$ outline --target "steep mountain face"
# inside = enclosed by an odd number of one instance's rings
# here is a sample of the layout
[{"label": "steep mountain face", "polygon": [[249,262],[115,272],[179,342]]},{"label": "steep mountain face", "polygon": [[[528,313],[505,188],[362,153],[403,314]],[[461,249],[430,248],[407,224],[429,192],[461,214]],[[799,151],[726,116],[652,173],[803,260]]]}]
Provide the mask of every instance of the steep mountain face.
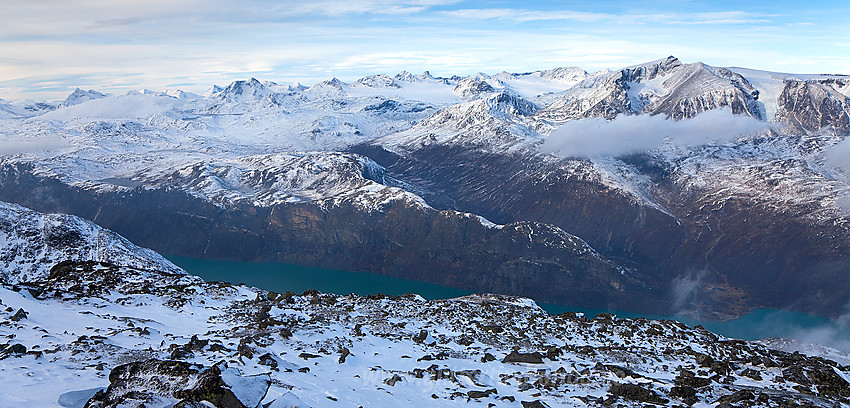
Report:
[{"label": "steep mountain face", "polygon": [[757,104],[758,91],[741,75],[724,68],[710,67],[701,63],[683,64],[673,56],[664,60],[628,68],[611,73],[592,77],[581,82],[568,90],[565,95],[542,111],[540,117],[546,120],[561,122],[566,120],[593,117],[612,119],[621,114],[662,114],[675,119],[690,118],[704,111],[727,107],[734,113],[764,118]]},{"label": "steep mountain face", "polygon": [[[579,302],[597,307],[636,305],[652,310],[661,310],[665,305],[647,295],[647,284],[632,270],[604,257],[580,239],[556,227],[530,222],[497,225],[475,215],[453,211],[439,211],[425,204],[422,199],[398,188],[383,186],[361,176],[351,183],[361,186],[356,189],[341,189],[337,195],[321,196],[333,192],[317,190],[264,190],[269,187],[286,183],[292,169],[276,174],[271,168],[242,174],[250,182],[266,182],[257,194],[233,183],[234,190],[216,190],[227,182],[204,167],[191,167],[173,175],[158,188],[140,187],[113,192],[68,186],[56,180],[31,177],[28,169],[4,169],[4,192],[27,204],[31,203],[56,210],[65,209],[121,230],[134,241],[152,243],[157,247],[187,256],[248,261],[285,262],[344,269],[361,270],[474,290],[519,293],[555,303]],[[185,193],[197,187],[196,195]],[[225,173],[239,170],[219,169]]]},{"label": "steep mountain face", "polygon": [[[784,88],[778,99],[779,108],[776,115],[778,121],[784,121],[802,131],[815,131],[828,126],[841,133],[850,133],[850,99],[847,95],[850,84],[850,80],[829,79],[827,80],[797,81],[791,80],[786,81]],[[836,89],[842,89],[844,93],[840,92]]]},{"label": "steep mountain face", "polygon": [[58,108],[68,107],[80,104],[91,100],[98,99],[106,97],[106,95],[94,90],[90,90],[86,91],[79,88],[76,88],[64,101],[59,104]]},{"label": "steep mountain face", "polygon": [[[137,256],[112,257],[115,263],[93,260],[65,260],[55,264],[51,257],[12,259],[10,282],[0,282],[0,337],[0,368],[4,381],[0,398],[20,405],[78,407],[209,406],[219,407],[390,406],[451,406],[475,403],[531,407],[560,406],[566,407],[735,404],[741,406],[800,406],[835,407],[850,404],[850,358],[836,350],[800,345],[808,350],[837,357],[840,361],[773,349],[764,344],[793,348],[792,343],[778,339],[757,343],[729,339],[673,321],[622,319],[604,312],[591,319],[575,312],[551,316],[529,299],[501,295],[481,294],[446,300],[426,300],[415,294],[394,297],[383,295],[343,296],[315,291],[278,293],[221,282],[209,283],[160,262],[167,269],[131,267],[141,259],[159,261],[157,254],[134,247],[111,231],[99,230],[113,240],[83,234],[74,248],[99,245],[108,254],[131,253]],[[30,226],[51,218],[55,230],[70,231],[99,228],[74,216],[41,214],[5,203],[1,220]],[[36,253],[54,253],[58,246],[48,240],[31,240],[30,249]],[[18,262],[48,270],[48,274],[28,275]],[[17,249],[15,240],[0,240],[0,254]]]},{"label": "steep mountain face", "polygon": [[172,273],[180,272],[180,269],[153,251],[137,247],[122,237],[79,217],[62,214],[42,214],[14,204],[0,202],[0,239],[3,243],[0,253],[0,282],[11,284],[19,283],[23,281],[44,279],[53,265],[65,260],[80,261],[113,262],[135,268],[154,269]]},{"label": "steep mountain face", "polygon": [[[248,80],[213,88],[206,97],[150,92],[106,97],[44,111],[18,111],[1,120],[2,137],[17,147],[0,156],[0,199],[21,203],[40,210],[68,212],[94,219],[142,244],[174,254],[222,259],[278,261],[374,272],[573,305],[622,308],[663,313],[685,311],[706,318],[728,319],[758,307],[792,308],[834,317],[849,300],[850,237],[844,203],[848,189],[846,170],[835,166],[831,153],[848,135],[848,81],[840,76],[793,75],[684,63],[672,57],[615,71],[588,73],[577,68],[445,78],[427,74],[373,75],[348,84],[335,78],[309,87]],[[589,117],[616,121],[619,116],[655,115],[684,123],[714,108],[772,123],[759,133],[719,138],[694,136],[713,132],[710,124],[687,131],[699,143],[676,143],[677,133],[651,149],[612,156],[558,157],[539,149],[564,123],[576,124]],[[585,136],[606,144],[604,120]]]}]

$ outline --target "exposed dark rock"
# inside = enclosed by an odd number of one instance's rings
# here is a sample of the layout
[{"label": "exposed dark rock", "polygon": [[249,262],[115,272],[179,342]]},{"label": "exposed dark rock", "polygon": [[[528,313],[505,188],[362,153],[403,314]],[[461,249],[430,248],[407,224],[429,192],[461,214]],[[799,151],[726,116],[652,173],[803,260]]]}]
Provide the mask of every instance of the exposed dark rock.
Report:
[{"label": "exposed dark rock", "polygon": [[27,347],[21,344],[17,343],[0,350],[0,359],[8,357],[21,357],[27,353]]},{"label": "exposed dark rock", "polygon": [[[184,407],[196,407],[201,401],[206,401],[220,408],[245,408],[244,404],[239,400],[222,378],[220,369],[216,366],[205,368],[200,365],[177,361],[148,360],[143,362],[135,362],[119,366],[113,369],[109,374],[110,386],[104,391],[100,391],[85,404],[86,408],[124,407],[141,407],[161,402],[169,398],[178,399]],[[266,389],[270,383],[267,379],[257,378],[256,381],[265,381]]]},{"label": "exposed dark rock", "polygon": [[425,330],[420,330],[418,334],[417,335],[413,337],[413,341],[418,343],[422,343],[426,340],[428,336],[428,332]]},{"label": "exposed dark rock", "polygon": [[609,389],[609,393],[615,396],[634,401],[645,402],[656,404],[665,404],[669,402],[669,400],[663,398],[654,391],[650,390],[638,385],[632,384],[626,384],[614,383]]},{"label": "exposed dark rock", "polygon": [[277,368],[278,367],[278,363],[274,356],[270,353],[267,353],[260,356],[259,359],[258,363],[262,365],[267,366],[273,369]]},{"label": "exposed dark rock", "polygon": [[542,360],[543,356],[540,352],[524,353],[520,353],[517,351],[513,351],[504,357],[502,361],[504,363],[519,363],[542,364],[543,362]]},{"label": "exposed dark rock", "polygon": [[351,353],[350,351],[347,347],[343,347],[340,353],[339,360],[338,358],[338,363],[341,364],[345,363],[347,357],[352,354]]},{"label": "exposed dark rock", "polygon": [[29,313],[24,310],[24,309],[20,308],[10,319],[10,320],[15,321],[19,321],[23,319],[26,319]]},{"label": "exposed dark rock", "polygon": [[496,359],[496,357],[489,353],[485,353],[485,355],[481,358],[481,362],[486,362],[495,361]]},{"label": "exposed dark rock", "polygon": [[724,396],[718,399],[717,403],[722,404],[734,404],[743,401],[752,401],[757,397],[749,390],[744,389],[737,391],[733,394]]},{"label": "exposed dark rock", "polygon": [[711,367],[711,366],[714,362],[714,361],[710,356],[703,354],[699,354],[699,352],[696,356],[696,360],[697,364],[701,367]]},{"label": "exposed dark rock", "polygon": [[750,378],[754,380],[760,381],[763,379],[762,378],[761,374],[757,371],[749,368],[744,370],[739,375],[744,376]]},{"label": "exposed dark rock", "polygon": [[394,374],[393,376],[384,380],[384,383],[388,385],[393,386],[398,382],[403,380],[404,379],[397,374]]},{"label": "exposed dark rock", "polygon": [[850,133],[850,99],[835,90],[832,86],[833,82],[829,80],[815,80],[809,81],[787,80],[778,100],[778,109],[776,115],[777,121],[784,121],[802,130],[809,131],[816,131],[827,126],[831,127],[839,133]]},{"label": "exposed dark rock", "polygon": [[209,344],[209,340],[199,340],[198,335],[193,335],[188,343],[181,346],[173,345],[171,346],[172,350],[171,357],[172,360],[181,360],[193,357],[195,351],[201,351]]},{"label": "exposed dark rock", "polygon": [[548,408],[549,406],[539,400],[534,400],[536,401],[521,401],[521,404],[523,408]]},{"label": "exposed dark rock", "polygon": [[495,389],[488,389],[483,391],[475,390],[468,391],[467,394],[471,399],[487,398],[491,395],[494,394],[498,394],[497,390]]},{"label": "exposed dark rock", "polygon": [[712,381],[708,378],[695,376],[695,374],[691,372],[686,370],[682,370],[678,376],[674,380],[675,384],[682,387],[686,387],[690,388],[697,389],[710,385]]},{"label": "exposed dark rock", "polygon": [[694,404],[700,400],[696,396],[697,393],[695,389],[687,386],[675,386],[671,388],[670,394],[669,394],[671,398],[677,398],[681,400],[689,406]]}]

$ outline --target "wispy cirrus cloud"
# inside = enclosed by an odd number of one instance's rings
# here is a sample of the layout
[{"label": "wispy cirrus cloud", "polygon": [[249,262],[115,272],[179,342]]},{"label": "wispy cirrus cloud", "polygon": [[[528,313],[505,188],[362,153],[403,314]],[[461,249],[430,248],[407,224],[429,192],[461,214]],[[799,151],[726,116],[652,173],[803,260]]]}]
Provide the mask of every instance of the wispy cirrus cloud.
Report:
[{"label": "wispy cirrus cloud", "polygon": [[452,18],[472,20],[487,20],[491,19],[500,20],[509,20],[519,22],[544,21],[553,21],[558,20],[583,22],[590,23],[613,19],[617,17],[616,15],[601,13],[597,13],[574,11],[548,11],[500,8],[493,9],[463,9],[439,12],[441,15]]},{"label": "wispy cirrus cloud", "polygon": [[0,21],[0,96],[13,99],[24,97],[61,98],[82,82],[97,78],[103,82],[85,86],[116,92],[121,87],[161,89],[176,86],[198,93],[213,85],[252,76],[278,81],[316,82],[336,76],[347,81],[378,72],[425,71],[446,75],[507,70],[524,71],[574,65],[590,70],[621,67],[676,54],[681,60],[787,71],[847,72],[848,61],[828,56],[850,55],[850,38],[843,17],[850,13],[850,5],[822,9],[756,0],[724,8],[721,3],[663,2],[634,7],[626,2],[570,2],[568,8],[553,2],[466,0],[333,0],[298,1],[246,0],[238,3],[227,0],[125,0],[103,1],[77,0],[32,0],[3,3]]},{"label": "wispy cirrus cloud", "polygon": [[537,21],[570,21],[586,23],[606,22],[612,22],[632,24],[637,23],[690,24],[759,24],[772,22],[771,15],[753,13],[741,11],[676,13],[658,13],[654,14],[628,13],[617,14],[564,10],[545,11],[539,10],[497,8],[490,9],[463,9],[439,12],[443,15],[452,18],[472,20],[505,20],[523,23]]}]

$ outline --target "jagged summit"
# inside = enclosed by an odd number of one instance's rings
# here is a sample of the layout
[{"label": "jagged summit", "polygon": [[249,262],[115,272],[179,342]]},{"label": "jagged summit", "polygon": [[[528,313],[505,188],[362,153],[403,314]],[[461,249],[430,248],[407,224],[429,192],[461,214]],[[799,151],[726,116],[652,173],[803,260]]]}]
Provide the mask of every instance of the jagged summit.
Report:
[{"label": "jagged summit", "polygon": [[578,67],[561,67],[542,71],[538,71],[541,78],[551,80],[555,80],[569,82],[577,82],[586,78],[589,76],[588,72]]},{"label": "jagged summit", "polygon": [[413,83],[411,82],[416,82],[421,79],[420,78],[405,70],[403,70],[394,76],[394,79],[399,81]]},{"label": "jagged summit", "polygon": [[465,99],[477,99],[485,95],[490,94],[496,91],[488,82],[478,77],[473,78],[467,78],[459,81],[452,91],[459,96]]},{"label": "jagged summit", "polygon": [[719,108],[726,108],[737,114],[744,114],[764,120],[764,109],[758,100],[759,92],[741,75],[724,68],[711,67],[701,63],[684,64],[672,56],[665,59],[629,67],[604,75],[598,75],[588,78],[566,91],[562,97],[546,108],[542,116],[550,120],[561,121],[591,117],[602,117],[610,120],[621,114],[662,114],[675,119],[690,118],[702,112]]},{"label": "jagged summit", "polygon": [[213,94],[214,97],[227,102],[246,102],[260,100],[271,96],[275,93],[270,88],[255,78],[250,79],[234,81],[226,87]]},{"label": "jagged summit", "polygon": [[[378,74],[359,79],[355,83],[372,88],[390,87],[391,88],[400,88],[400,86],[396,84],[395,80],[387,75],[383,74]],[[396,78],[397,81],[401,79]]]},{"label": "jagged summit", "polygon": [[86,91],[79,88],[76,88],[64,101],[59,104],[59,108],[73,106],[90,100],[103,98],[107,96],[107,95],[94,90],[90,90]]}]

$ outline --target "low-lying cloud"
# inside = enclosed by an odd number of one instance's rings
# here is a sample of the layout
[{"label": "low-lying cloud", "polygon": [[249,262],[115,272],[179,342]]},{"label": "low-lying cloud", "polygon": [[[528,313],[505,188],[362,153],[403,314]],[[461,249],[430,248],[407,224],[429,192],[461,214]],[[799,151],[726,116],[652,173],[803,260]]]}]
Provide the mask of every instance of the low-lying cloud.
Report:
[{"label": "low-lying cloud", "polygon": [[[843,181],[846,185],[850,185],[850,138],[847,138],[824,152],[827,164],[839,169],[845,174],[837,176],[839,180]],[[846,214],[850,214],[850,191],[846,190],[841,192],[836,199],[836,203],[841,210]]]},{"label": "low-lying cloud", "polygon": [[831,148],[824,153],[828,163],[850,173],[850,138],[847,138]]},{"label": "low-lying cloud", "polygon": [[42,152],[59,150],[70,146],[67,142],[57,138],[30,138],[32,139],[14,140],[6,140],[0,141],[0,156],[9,156],[17,154],[35,153]]},{"label": "low-lying cloud", "polygon": [[647,115],[628,116],[622,115],[611,121],[599,118],[586,119],[568,122],[556,130],[546,139],[541,147],[541,151],[563,157],[588,157],[608,155],[615,156],[648,151],[659,147],[667,143],[680,147],[689,147],[735,140],[742,136],[755,134],[769,128],[769,124],[745,115],[734,115],[729,110],[718,109],[701,113],[690,119],[672,120],[660,115],[651,116]]}]

